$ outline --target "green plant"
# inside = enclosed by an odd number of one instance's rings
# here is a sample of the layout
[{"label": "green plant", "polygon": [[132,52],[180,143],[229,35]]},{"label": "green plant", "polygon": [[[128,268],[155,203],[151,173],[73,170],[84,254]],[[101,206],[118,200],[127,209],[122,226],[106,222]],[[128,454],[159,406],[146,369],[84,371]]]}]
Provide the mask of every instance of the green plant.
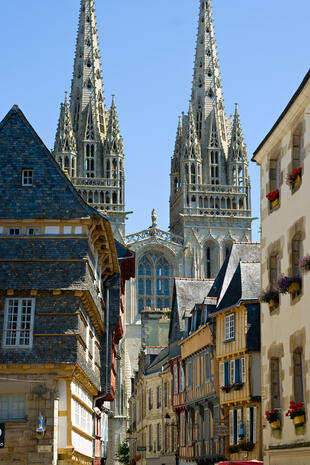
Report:
[{"label": "green plant", "polygon": [[130,451],[128,441],[126,438],[125,440],[118,445],[118,450],[116,454],[116,458],[121,464],[125,465],[129,465],[130,461]]}]

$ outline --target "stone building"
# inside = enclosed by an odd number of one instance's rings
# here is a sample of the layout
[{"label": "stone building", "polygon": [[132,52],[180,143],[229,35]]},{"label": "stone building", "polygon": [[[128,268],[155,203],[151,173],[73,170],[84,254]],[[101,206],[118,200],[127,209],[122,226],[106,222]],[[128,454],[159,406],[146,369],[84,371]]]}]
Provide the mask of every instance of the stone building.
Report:
[{"label": "stone building", "polygon": [[[301,274],[309,268],[310,235],[309,214],[310,205],[307,190],[310,166],[310,72],[308,72],[298,89],[270,131],[256,150],[253,159],[261,168],[261,182],[262,260],[261,275],[262,287],[264,291],[262,309],[261,327],[262,331],[262,412],[274,410],[277,414],[268,420],[263,417],[264,464],[269,465],[306,464],[310,463],[310,433],[308,425],[308,419],[310,404],[310,388],[309,359],[310,355],[309,334],[310,330],[308,312],[310,277],[307,273]],[[298,415],[296,410],[287,416],[291,402],[300,403],[301,407]],[[305,255],[304,266],[300,267],[300,261]]]},{"label": "stone building", "polygon": [[123,420],[122,433],[115,438],[117,443],[125,436],[127,400],[130,394],[131,378],[138,367],[138,356],[141,346],[141,323],[140,312],[146,307],[163,309],[171,305],[174,277],[207,278],[215,277],[233,241],[251,241],[251,190],[246,149],[238,110],[236,106],[233,120],[226,117],[225,113],[211,5],[211,0],[199,0],[200,5],[193,84],[188,113],[182,115],[178,125],[174,151],[171,162],[170,183],[170,230],[166,231],[158,227],[156,211],[153,211],[151,227],[135,233],[126,235],[125,178],[123,146],[114,98],[109,110],[105,106],[100,58],[95,16],[94,0],[81,0],[81,7],[70,99],[66,98],[61,108],[53,155],[69,176],[84,200],[100,211],[107,211],[115,237],[136,252],[136,278],[126,285],[126,325],[124,341],[118,348],[122,382],[116,402],[119,421]]},{"label": "stone building", "polygon": [[4,465],[46,464],[50,465],[89,464],[101,464],[101,441],[104,426],[101,422],[103,402],[113,399],[115,388],[114,345],[118,343],[122,330],[122,321],[120,311],[120,287],[130,275],[130,265],[123,269],[121,279],[118,255],[132,255],[122,246],[116,247],[109,219],[84,202],[18,107],[14,106],[0,124],[1,197],[0,218],[0,250],[1,262],[0,299],[1,303],[0,326],[2,334],[0,353],[0,415],[1,429],[4,433],[4,443],[0,450],[0,463]]}]

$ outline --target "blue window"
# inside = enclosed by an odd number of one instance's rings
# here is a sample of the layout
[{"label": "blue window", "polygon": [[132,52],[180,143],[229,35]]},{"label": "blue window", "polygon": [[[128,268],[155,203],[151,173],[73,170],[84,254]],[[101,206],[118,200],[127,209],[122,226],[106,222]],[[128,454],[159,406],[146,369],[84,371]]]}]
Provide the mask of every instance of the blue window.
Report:
[{"label": "blue window", "polygon": [[235,383],[239,383],[241,382],[240,371],[240,359],[236,359],[235,362]]},{"label": "blue window", "polygon": [[226,386],[230,385],[229,367],[229,362],[228,361],[224,363],[224,385]]}]

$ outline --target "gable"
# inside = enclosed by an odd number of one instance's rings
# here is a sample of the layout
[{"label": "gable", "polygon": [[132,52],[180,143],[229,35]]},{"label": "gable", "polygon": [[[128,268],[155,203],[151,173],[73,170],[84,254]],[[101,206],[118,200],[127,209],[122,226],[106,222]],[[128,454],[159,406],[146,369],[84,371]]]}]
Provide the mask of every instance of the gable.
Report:
[{"label": "gable", "polygon": [[[0,218],[21,218],[60,219],[64,220],[91,216],[97,213],[83,201],[67,177],[62,171],[48,150],[18,107],[15,104],[0,124],[0,189],[1,201]],[[33,169],[33,185],[28,187],[22,186],[22,169]]]}]

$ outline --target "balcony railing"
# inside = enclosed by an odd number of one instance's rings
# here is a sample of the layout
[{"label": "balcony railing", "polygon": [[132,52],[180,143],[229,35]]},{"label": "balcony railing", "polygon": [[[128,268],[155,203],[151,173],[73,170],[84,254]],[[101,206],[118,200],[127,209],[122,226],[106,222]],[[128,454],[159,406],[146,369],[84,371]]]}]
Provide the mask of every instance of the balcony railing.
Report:
[{"label": "balcony railing", "polygon": [[180,244],[184,243],[182,237],[172,234],[169,232],[160,229],[155,227],[151,227],[147,229],[130,235],[126,235],[126,242],[129,244],[133,242],[134,242],[152,237],[154,237],[166,240],[172,242]]},{"label": "balcony railing", "polygon": [[184,214],[187,215],[205,215],[215,217],[221,217],[219,216],[228,217],[238,217],[251,218],[251,210],[231,209],[209,208],[188,207],[184,207]]},{"label": "balcony railing", "polygon": [[188,191],[191,192],[206,194],[207,193],[232,194],[246,194],[247,192],[247,186],[239,186],[227,185],[199,184],[189,184],[188,187]]},{"label": "balcony railing", "polygon": [[108,187],[119,188],[120,186],[120,182],[118,179],[98,178],[76,177],[70,179],[75,186],[87,186],[92,187],[90,186],[96,187],[94,186],[103,187]]}]

